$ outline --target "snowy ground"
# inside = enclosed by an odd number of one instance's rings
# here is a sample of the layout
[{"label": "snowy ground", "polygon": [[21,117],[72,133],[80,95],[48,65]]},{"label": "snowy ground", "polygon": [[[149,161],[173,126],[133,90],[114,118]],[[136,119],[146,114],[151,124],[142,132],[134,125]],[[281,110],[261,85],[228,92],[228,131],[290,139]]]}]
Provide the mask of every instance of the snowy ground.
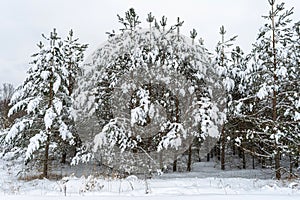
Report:
[{"label": "snowy ground", "polygon": [[[61,199],[88,200],[104,199],[113,200],[119,199],[124,200],[135,199],[151,200],[180,199],[191,200],[198,199],[220,200],[227,199],[241,199],[245,200],[252,199],[270,199],[274,200],[285,199],[300,199],[300,180],[291,180],[277,181],[271,179],[272,175],[269,171],[253,170],[245,170],[223,171],[216,169],[212,166],[215,163],[198,163],[194,165],[194,171],[190,173],[179,173],[165,174],[146,181],[133,176],[123,179],[102,179],[91,177],[80,177],[70,176],[64,179],[66,183],[62,181],[36,180],[26,182],[17,179],[16,174],[20,168],[12,161],[5,161],[0,159],[0,200],[36,200],[40,199],[53,200]],[[66,188],[66,194],[63,192]]]}]

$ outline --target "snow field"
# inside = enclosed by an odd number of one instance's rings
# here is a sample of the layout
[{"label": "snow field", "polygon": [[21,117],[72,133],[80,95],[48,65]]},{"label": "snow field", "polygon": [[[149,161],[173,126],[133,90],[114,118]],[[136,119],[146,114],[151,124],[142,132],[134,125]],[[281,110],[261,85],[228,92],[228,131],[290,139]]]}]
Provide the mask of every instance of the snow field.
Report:
[{"label": "snow field", "polygon": [[[84,177],[77,177],[73,176],[65,177],[61,180],[55,181],[45,179],[39,180],[25,181],[17,180],[16,174],[18,167],[11,162],[1,160],[0,199],[7,200],[27,200],[44,199],[48,200],[61,199],[84,200],[105,199],[112,200],[119,199],[123,200],[132,199],[141,199],[162,200],[167,198],[172,199],[185,199],[189,200],[198,199],[220,200],[225,199],[270,199],[274,200],[281,199],[300,199],[300,180],[288,180],[278,181],[270,179],[265,179],[269,173],[259,170],[246,170],[241,173],[241,170],[231,171],[220,171],[214,168],[211,169],[211,165],[206,163],[194,165],[194,172],[188,173],[176,173],[166,174],[146,180],[140,179],[135,176],[130,176],[125,179],[111,179],[97,178],[92,176]],[[255,174],[263,179],[255,178],[246,178]],[[245,177],[238,177],[243,175]]]}]

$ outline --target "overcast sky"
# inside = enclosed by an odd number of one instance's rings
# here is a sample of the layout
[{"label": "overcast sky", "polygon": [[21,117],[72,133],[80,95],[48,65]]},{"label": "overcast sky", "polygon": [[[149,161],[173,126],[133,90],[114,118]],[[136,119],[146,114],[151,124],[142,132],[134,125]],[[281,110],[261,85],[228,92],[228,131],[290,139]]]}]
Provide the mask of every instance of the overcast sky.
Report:
[{"label": "overcast sky", "polygon": [[[265,23],[261,16],[268,13],[268,0],[18,0],[0,0],[0,80],[0,84],[8,82],[16,86],[22,83],[25,77],[30,61],[30,56],[38,50],[36,44],[42,39],[41,34],[43,33],[47,34],[55,27],[60,35],[64,37],[72,27],[76,36],[79,37],[81,42],[89,44],[89,48],[86,54],[89,55],[102,43],[107,39],[106,31],[117,30],[122,27],[117,21],[117,14],[123,15],[129,8],[133,7],[141,18],[143,27],[148,27],[148,24],[144,21],[150,11],[159,20],[164,14],[168,19],[168,25],[174,24],[178,16],[185,21],[181,33],[188,35],[190,30],[194,28],[197,30],[199,36],[203,38],[208,49],[213,52],[215,44],[219,41],[219,28],[222,24],[226,27],[228,37],[238,35],[237,44],[241,46],[247,53],[250,49],[252,44],[255,40],[259,28]],[[300,20],[300,0],[283,0],[286,4],[286,8],[294,7],[294,12],[293,19],[296,21]]]}]

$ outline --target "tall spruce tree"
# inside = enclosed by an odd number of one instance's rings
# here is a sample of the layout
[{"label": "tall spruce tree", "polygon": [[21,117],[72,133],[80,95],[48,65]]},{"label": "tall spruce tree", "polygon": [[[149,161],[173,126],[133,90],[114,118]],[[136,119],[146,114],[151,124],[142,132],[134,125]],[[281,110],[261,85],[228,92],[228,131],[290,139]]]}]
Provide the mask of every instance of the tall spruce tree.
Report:
[{"label": "tall spruce tree", "polygon": [[45,45],[41,42],[38,44],[39,52],[33,55],[33,60],[27,73],[27,77],[23,83],[14,94],[11,100],[12,107],[9,112],[10,115],[19,110],[25,110],[27,114],[15,122],[4,139],[15,146],[25,149],[25,163],[33,159],[37,160],[41,159],[43,166],[43,172],[42,176],[47,178],[49,174],[49,156],[59,152],[61,150],[59,147],[62,142],[66,143],[71,146],[75,145],[75,137],[72,131],[72,124],[69,122],[72,121],[71,108],[72,99],[69,88],[73,82],[70,78],[76,73],[74,69],[70,67],[70,57],[77,64],[82,58],[82,54],[75,54],[69,51],[63,51],[70,48],[70,42],[64,43],[58,35],[55,29],[51,32],[49,37],[43,36],[49,44]]}]

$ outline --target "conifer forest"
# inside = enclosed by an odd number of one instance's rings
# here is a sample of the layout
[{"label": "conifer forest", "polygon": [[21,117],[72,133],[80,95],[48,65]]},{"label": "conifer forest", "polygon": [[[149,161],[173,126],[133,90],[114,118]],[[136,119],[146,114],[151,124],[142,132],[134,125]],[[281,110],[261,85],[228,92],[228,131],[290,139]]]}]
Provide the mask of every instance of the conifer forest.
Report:
[{"label": "conifer forest", "polygon": [[[145,16],[139,15],[138,10],[131,8],[115,16],[119,26],[114,30],[107,32],[107,39],[92,54],[86,55],[89,45],[80,40],[75,30],[60,30],[54,27],[50,33],[43,33],[37,43],[36,50],[30,59],[25,78],[19,86],[4,82],[0,87],[0,159],[3,164],[0,168],[1,174],[14,173],[11,183],[7,180],[0,181],[0,194],[42,195],[47,196],[46,191],[59,191],[53,195],[71,195],[87,193],[99,195],[118,194],[133,195],[136,199],[142,195],[154,195],[154,200],[161,197],[154,194],[173,195],[162,188],[175,183],[184,187],[184,182],[193,183],[190,187],[198,188],[197,193],[187,192],[188,185],[181,194],[191,194],[190,199],[212,190],[205,190],[196,180],[198,176],[199,181],[212,177],[210,187],[215,184],[227,194],[235,190],[242,194],[234,184],[239,181],[245,191],[249,190],[244,185],[268,191],[266,198],[273,198],[270,190],[276,187],[290,188],[295,198],[299,198],[300,190],[300,22],[293,19],[294,7],[279,0],[264,0],[268,6],[268,13],[261,13],[263,21],[249,52],[245,52],[238,43],[238,35],[230,35],[226,26],[220,25],[218,40],[213,51],[208,49],[200,30],[193,29],[188,32],[183,32],[182,27],[189,23],[179,16],[172,24],[167,16],[156,16],[151,12]],[[36,187],[44,189],[29,190],[37,180]],[[69,33],[65,36],[60,35],[60,31]],[[222,199],[222,197],[211,196],[212,199]],[[25,183],[27,190],[21,189]],[[183,183],[175,177],[184,179]],[[74,186],[84,184],[78,189]],[[199,193],[199,187],[205,191]]]}]

